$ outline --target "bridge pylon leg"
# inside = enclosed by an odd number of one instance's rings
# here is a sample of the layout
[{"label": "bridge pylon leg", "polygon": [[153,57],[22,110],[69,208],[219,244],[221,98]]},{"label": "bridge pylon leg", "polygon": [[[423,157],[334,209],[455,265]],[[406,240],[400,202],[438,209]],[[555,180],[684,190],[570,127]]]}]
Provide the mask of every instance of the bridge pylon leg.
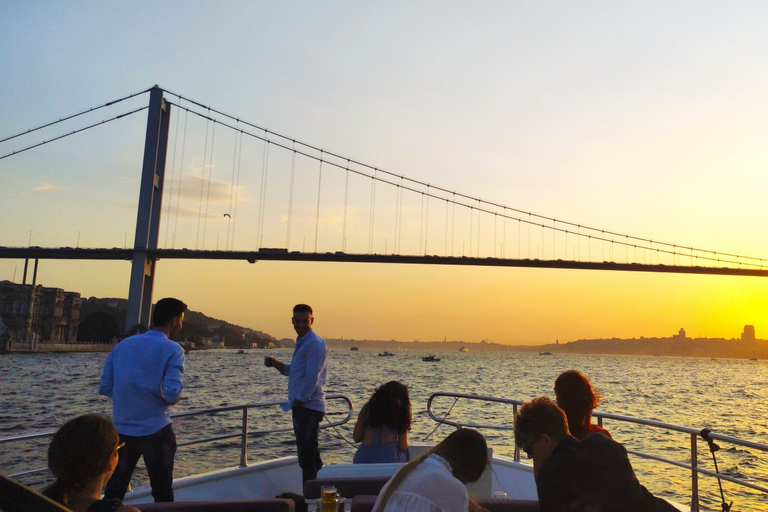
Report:
[{"label": "bridge pylon leg", "polygon": [[163,90],[156,86],[150,92],[150,96],[140,192],[139,198],[126,319],[126,330],[138,323],[150,328],[150,315],[156,259],[146,252],[157,249],[161,211],[171,107],[163,98]]}]

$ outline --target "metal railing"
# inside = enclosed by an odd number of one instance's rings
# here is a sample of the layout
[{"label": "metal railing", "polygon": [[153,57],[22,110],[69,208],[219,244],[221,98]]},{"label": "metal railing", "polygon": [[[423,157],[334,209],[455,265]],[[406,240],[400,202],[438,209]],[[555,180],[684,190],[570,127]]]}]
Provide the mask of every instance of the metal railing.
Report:
[{"label": "metal railing", "polygon": [[[239,432],[206,437],[177,443],[177,447],[181,447],[213,442],[230,439],[240,438],[240,466],[245,468],[248,464],[247,459],[247,441],[249,436],[254,436],[273,433],[291,432],[293,427],[277,428],[263,430],[249,431],[249,410],[279,406],[282,401],[268,401],[261,402],[210,408],[197,409],[179,412],[171,414],[171,418],[181,418],[235,411],[242,411],[242,418]],[[334,421],[319,425],[321,429],[336,427],[347,423],[352,417],[354,406],[352,400],[345,394],[330,394],[326,396],[326,401],[337,400],[343,401],[347,406],[347,412],[344,418]],[[0,438],[0,445],[51,437],[55,434],[56,430],[48,430],[46,431],[38,432]],[[16,478],[48,472],[48,468],[37,468],[7,475],[12,478]]]},{"label": "metal railing", "polygon": [[[638,457],[664,463],[673,466],[689,470],[691,475],[691,512],[699,512],[699,485],[698,478],[700,474],[728,481],[735,484],[768,494],[768,488],[747,481],[742,479],[700,468],[698,464],[698,440],[702,431],[652,420],[639,419],[627,416],[600,412],[593,412],[593,416],[598,419],[598,423],[601,427],[604,419],[608,419],[637,425],[641,425],[685,434],[690,436],[690,463],[681,462],[635,450],[626,450],[631,454]],[[507,404],[512,405],[513,409],[512,419],[517,415],[518,407],[522,405],[524,401],[482,395],[445,392],[435,392],[430,395],[427,402],[427,412],[434,421],[460,428],[468,428],[513,431],[514,427],[510,425],[492,425],[463,422],[447,419],[447,415],[440,417],[433,411],[432,405],[435,398],[441,397],[454,398],[454,405],[460,399]],[[768,445],[749,441],[709,431],[708,436],[714,441],[720,441],[734,445],[754,449],[768,453]],[[520,461],[520,448],[515,441],[514,456],[514,461]]]}]

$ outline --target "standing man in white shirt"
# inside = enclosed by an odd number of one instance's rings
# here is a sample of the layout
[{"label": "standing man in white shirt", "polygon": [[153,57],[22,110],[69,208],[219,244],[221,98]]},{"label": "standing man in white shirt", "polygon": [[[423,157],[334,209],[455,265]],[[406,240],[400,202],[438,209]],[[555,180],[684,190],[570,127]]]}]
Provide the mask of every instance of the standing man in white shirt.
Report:
[{"label": "standing man in white shirt", "polygon": [[169,407],[179,401],[183,386],[182,377],[184,369],[184,350],[180,345],[170,339],[181,329],[187,307],[182,301],[172,298],[163,298],[155,306],[153,312],[153,329],[124,339],[115,346],[106,359],[99,387],[99,394],[113,398],[113,422],[125,446],[118,452],[119,458],[116,468],[105,488],[105,498],[117,498],[122,501],[139,458],[143,456],[148,473],[154,502],[171,502],[175,500],[172,486],[176,439],[171,426]]},{"label": "standing man in white shirt", "polygon": [[327,351],[325,341],[311,329],[314,321],[312,308],[305,304],[298,304],[293,309],[292,323],[298,337],[290,364],[269,356],[265,357],[265,366],[275,368],[283,375],[288,377],[288,401],[281,404],[281,408],[285,411],[291,410],[299,462],[302,472],[302,478],[304,482],[315,479],[318,471],[323,465],[319,452],[318,441],[319,426],[326,411],[326,405],[323,387],[326,376],[326,363]]}]

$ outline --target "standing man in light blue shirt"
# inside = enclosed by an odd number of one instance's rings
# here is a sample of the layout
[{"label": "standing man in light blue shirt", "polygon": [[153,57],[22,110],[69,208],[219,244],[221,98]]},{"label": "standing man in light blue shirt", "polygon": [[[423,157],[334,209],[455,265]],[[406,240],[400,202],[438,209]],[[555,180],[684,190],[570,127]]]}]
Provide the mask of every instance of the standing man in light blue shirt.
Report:
[{"label": "standing man in light blue shirt", "polygon": [[281,374],[289,377],[288,388],[288,401],[280,405],[285,412],[291,409],[299,463],[302,470],[303,483],[316,478],[318,470],[323,466],[318,447],[319,426],[326,411],[325,396],[323,386],[326,376],[326,361],[327,353],[325,341],[312,330],[313,318],[312,308],[305,304],[298,304],[293,309],[292,324],[298,336],[291,363],[284,363],[271,356],[265,357],[265,366],[276,368]]},{"label": "standing man in light blue shirt", "polygon": [[120,451],[117,466],[105,489],[105,498],[117,498],[122,501],[139,458],[143,456],[148,473],[155,502],[174,502],[174,495],[172,487],[174,459],[177,445],[170,418],[169,406],[178,403],[183,386],[184,349],[171,339],[182,327],[187,306],[182,301],[172,298],[163,298],[155,305],[153,313],[153,329],[141,334],[126,338],[116,345],[106,359],[99,387],[99,394],[113,398],[113,422],[125,446]]}]

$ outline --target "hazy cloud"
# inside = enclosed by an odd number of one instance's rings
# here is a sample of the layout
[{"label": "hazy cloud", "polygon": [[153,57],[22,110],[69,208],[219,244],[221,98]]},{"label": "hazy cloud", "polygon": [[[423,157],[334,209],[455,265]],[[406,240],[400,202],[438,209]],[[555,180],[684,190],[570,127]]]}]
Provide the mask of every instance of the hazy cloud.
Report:
[{"label": "hazy cloud", "polygon": [[43,191],[52,190],[55,188],[53,184],[47,183],[42,183],[32,188],[34,189],[31,190],[36,191]]}]

